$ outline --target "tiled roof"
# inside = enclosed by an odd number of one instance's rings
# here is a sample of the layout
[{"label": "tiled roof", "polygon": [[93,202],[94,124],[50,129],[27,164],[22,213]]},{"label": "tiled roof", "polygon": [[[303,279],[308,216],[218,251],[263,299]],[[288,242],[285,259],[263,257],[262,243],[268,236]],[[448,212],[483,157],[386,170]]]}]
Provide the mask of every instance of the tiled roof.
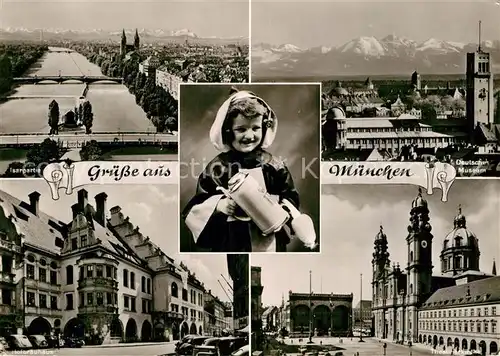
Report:
[{"label": "tiled roof", "polygon": [[[64,223],[40,211],[37,217],[28,210],[28,204],[13,196],[5,192],[0,190],[0,206],[4,211],[6,217],[12,216],[12,221],[18,233],[24,235],[24,242],[31,244],[53,253],[58,253],[64,239],[63,233],[64,229]],[[56,240],[60,241],[56,246]]]},{"label": "tiled roof", "polygon": [[[66,237],[66,231],[69,230],[69,226],[55,218],[48,215],[39,210],[38,215],[34,215],[29,209],[29,205],[17,198],[3,191],[0,191],[0,206],[4,211],[6,217],[13,216],[12,221],[18,233],[24,235],[24,242],[52,253],[59,254],[63,245],[63,242]],[[119,255],[137,264],[144,264],[133,250],[132,250],[108,229],[96,222],[91,216],[96,212],[89,203],[84,211],[90,212],[85,216],[88,222],[94,229],[94,234],[95,238],[100,240],[102,246],[111,252]]]},{"label": "tiled roof", "polygon": [[435,293],[431,295],[423,305],[423,309],[446,308],[461,305],[500,302],[500,276],[496,276],[475,281],[465,284],[438,289]]}]

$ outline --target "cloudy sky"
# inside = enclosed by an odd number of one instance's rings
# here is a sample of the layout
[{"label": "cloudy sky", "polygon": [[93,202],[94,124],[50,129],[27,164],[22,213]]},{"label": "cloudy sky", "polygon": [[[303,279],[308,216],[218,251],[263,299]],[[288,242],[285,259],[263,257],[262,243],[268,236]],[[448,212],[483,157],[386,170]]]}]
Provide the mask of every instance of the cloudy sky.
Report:
[{"label": "cloudy sky", "polygon": [[478,34],[478,21],[482,19],[483,39],[500,39],[500,9],[495,0],[422,0],[418,1],[400,0],[367,0],[359,1],[317,0],[313,2],[281,0],[252,0],[252,43],[263,42],[278,45],[288,43],[305,48],[317,46],[338,46],[360,36],[373,36],[381,38],[393,33],[400,36],[423,42],[430,38],[469,43],[477,43]]},{"label": "cloudy sky", "polygon": [[0,28],[14,27],[37,28],[56,28],[76,30],[89,29],[115,30],[125,28],[138,28],[171,30],[188,29],[201,37],[215,36],[220,37],[248,37],[249,21],[249,5],[247,0],[188,0],[184,1],[170,0],[105,0],[0,0],[0,7],[3,1],[3,8],[0,8]]},{"label": "cloudy sky", "polygon": [[[265,255],[251,256],[251,266],[262,266],[262,283],[264,287],[262,297],[263,305],[280,305],[283,293],[287,297],[288,291],[309,293],[309,270],[312,270],[312,288],[314,292],[331,293],[354,293],[354,305],[359,300],[360,290],[360,274],[363,274],[363,299],[371,299],[371,264],[374,238],[382,224],[387,237],[391,262],[398,262],[404,267],[407,262],[407,252],[406,237],[412,200],[417,196],[418,188],[414,186],[329,185],[323,187],[322,206],[321,255],[279,256]],[[432,249],[433,253],[434,275],[438,275],[440,271],[439,254],[442,248],[444,238],[453,228],[453,220],[457,213],[457,206],[461,204],[463,213],[467,219],[467,227],[478,236],[480,252],[480,270],[491,274],[493,261],[500,262],[500,223],[498,219],[500,208],[500,180],[461,180],[454,183],[450,191],[449,202],[441,203],[439,190],[429,197],[423,192],[429,206],[433,238]]]},{"label": "cloudy sky", "polygon": [[[135,185],[103,185],[93,186],[89,185],[84,188],[88,191],[89,201],[95,207],[94,196],[104,191],[108,195],[107,202],[108,217],[110,208],[117,205],[121,206],[123,215],[130,217],[132,224],[139,227],[143,235],[147,236],[168,255],[178,261],[184,261],[187,265],[204,283],[207,289],[211,289],[212,293],[225,301],[229,300],[217,281],[220,280],[227,290],[226,285],[222,278],[221,273],[231,284],[231,280],[227,271],[226,255],[178,255],[178,219],[177,215],[178,207],[177,193],[178,185],[159,185],[155,186]],[[70,195],[61,194],[60,199],[56,201],[52,200],[48,184],[44,180],[30,179],[21,180],[2,180],[0,184],[2,190],[22,200],[29,202],[28,194],[36,190],[41,194],[39,206],[40,210],[64,222],[70,222],[72,215],[71,206],[77,202],[77,193]]]}]

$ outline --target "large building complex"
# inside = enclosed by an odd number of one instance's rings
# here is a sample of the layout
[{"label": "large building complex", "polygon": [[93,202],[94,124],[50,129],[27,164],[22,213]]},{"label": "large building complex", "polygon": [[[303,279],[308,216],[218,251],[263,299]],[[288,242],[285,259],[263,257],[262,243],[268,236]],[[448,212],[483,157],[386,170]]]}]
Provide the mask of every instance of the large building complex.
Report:
[{"label": "large building complex", "polygon": [[134,225],[118,205],[107,211],[107,195],[102,193],[95,195],[95,205],[89,201],[87,190],[80,189],[76,203],[71,207],[71,221],[64,222],[46,214],[39,209],[39,192],[29,194],[28,203],[0,190],[0,240],[2,277],[1,286],[0,333],[4,336],[15,333],[39,334],[44,335],[52,333],[85,338],[87,343],[106,343],[159,340],[177,340],[187,334],[205,334],[205,301],[206,291],[203,283],[182,263],[178,263],[168,256]]},{"label": "large building complex", "polygon": [[432,251],[434,237],[431,233],[430,213],[427,201],[420,194],[411,202],[410,221],[406,235],[408,258],[403,268],[389,260],[388,238],[381,227],[375,238],[372,263],[373,271],[372,289],[375,336],[380,338],[403,343],[424,343],[436,349],[446,349],[458,351],[480,350],[483,355],[497,353],[500,334],[497,327],[500,302],[500,277],[496,277],[495,263],[491,274],[479,271],[479,238],[467,227],[466,218],[460,207],[452,225],[452,229],[444,238],[440,254],[441,275],[433,274]]}]

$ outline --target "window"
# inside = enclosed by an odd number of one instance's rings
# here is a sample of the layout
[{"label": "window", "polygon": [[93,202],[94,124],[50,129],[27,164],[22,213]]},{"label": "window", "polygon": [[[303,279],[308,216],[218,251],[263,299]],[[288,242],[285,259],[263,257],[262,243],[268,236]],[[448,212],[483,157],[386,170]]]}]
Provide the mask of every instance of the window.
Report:
[{"label": "window", "polygon": [[492,321],[491,327],[491,331],[494,335],[496,332],[496,321]]},{"label": "window", "polygon": [[123,271],[123,285],[126,287],[128,287],[128,271],[129,270],[125,269]]},{"label": "window", "polygon": [[147,277],[143,276],[141,278],[141,292],[145,293],[146,291],[146,278]]},{"label": "window", "polygon": [[34,280],[35,278],[35,269],[34,265],[28,264],[27,265],[27,279],[31,279]]},{"label": "window", "polygon": [[185,289],[183,289],[182,292],[182,300],[187,301],[188,301],[188,291]]},{"label": "window", "polygon": [[27,306],[36,306],[35,299],[35,293],[31,292],[27,292]]},{"label": "window", "polygon": [[494,305],[491,310],[493,316],[496,316],[496,308]]},{"label": "window", "polygon": [[39,268],[39,280],[40,282],[44,282],[44,284],[47,280],[46,269],[44,268]]},{"label": "window", "polygon": [[96,305],[101,306],[104,304],[104,297],[102,292],[97,292],[96,295]]},{"label": "window", "polygon": [[57,285],[57,271],[50,271],[50,284],[55,285]]},{"label": "window", "polygon": [[73,294],[69,293],[70,294],[66,294],[66,310],[73,310]]},{"label": "window", "polygon": [[146,302],[148,302],[144,299],[142,299],[142,313],[147,313],[147,306]]},{"label": "window", "polygon": [[112,270],[111,266],[106,266],[106,277],[108,278],[112,278],[113,276],[112,274]]},{"label": "window", "polygon": [[96,277],[103,277],[103,266],[101,265],[97,265],[96,268]]},{"label": "window", "polygon": [[73,284],[73,267],[74,266],[70,265],[66,267],[66,284],[69,285]]},{"label": "window", "polygon": [[147,293],[150,294],[151,294],[151,279],[148,278],[147,281]]},{"label": "window", "polygon": [[42,308],[47,308],[47,295],[43,294],[39,294],[39,307]]},{"label": "window", "polygon": [[132,297],[130,298],[131,302],[131,311],[136,312],[136,298],[134,297]]},{"label": "window", "polygon": [[50,299],[50,307],[51,309],[56,310],[58,309],[57,296],[51,296]]},{"label": "window", "polygon": [[130,272],[130,288],[135,290],[135,274],[134,272]]},{"label": "window", "polygon": [[87,306],[88,304],[90,306],[94,304],[93,295],[93,293],[87,293]]},{"label": "window", "polygon": [[108,292],[106,294],[106,304],[108,305],[112,305],[114,304],[112,298],[112,293]]},{"label": "window", "polygon": [[470,316],[474,316],[474,309],[470,309]]},{"label": "window", "polygon": [[481,323],[478,321],[476,325],[477,329],[476,333],[477,331],[477,333],[481,333]]},{"label": "window", "polygon": [[488,316],[488,307],[484,307],[483,313],[484,311],[484,316]]},{"label": "window", "polygon": [[84,269],[83,267],[79,267],[79,280],[83,280],[84,278]]},{"label": "window", "polygon": [[93,278],[93,272],[94,268],[93,267],[95,266],[91,265],[87,265],[86,268],[87,279],[88,278]]},{"label": "window", "polygon": [[71,248],[72,250],[76,250],[78,247],[78,243],[77,238],[72,238],[71,241]]},{"label": "window", "polygon": [[81,238],[81,247],[83,247],[87,246],[87,237],[86,235],[82,235]]},{"label": "window", "polygon": [[84,294],[83,292],[79,292],[79,307],[83,307],[84,305]]},{"label": "window", "polygon": [[488,321],[484,321],[484,327],[483,325],[484,329],[484,333],[488,333]]},{"label": "window", "polygon": [[129,298],[128,296],[124,296],[124,309],[129,309]]}]

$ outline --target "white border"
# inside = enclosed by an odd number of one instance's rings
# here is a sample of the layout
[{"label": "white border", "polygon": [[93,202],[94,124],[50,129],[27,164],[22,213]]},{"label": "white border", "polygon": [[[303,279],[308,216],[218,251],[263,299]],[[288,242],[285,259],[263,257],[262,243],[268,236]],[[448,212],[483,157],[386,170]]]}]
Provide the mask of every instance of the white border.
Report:
[{"label": "white border", "polygon": [[[284,255],[288,254],[295,255],[319,255],[321,252],[321,245],[322,241],[321,232],[321,195],[322,191],[321,184],[321,105],[322,82],[279,82],[267,83],[263,82],[249,83],[183,83],[185,82],[179,84],[178,116],[179,128],[179,132],[182,131],[180,127],[181,123],[180,100],[182,95],[181,91],[183,86],[225,86],[229,89],[232,87],[271,86],[319,86],[319,115],[317,122],[319,133],[319,148],[318,157],[320,169],[318,180],[318,194],[319,222],[318,226],[319,246],[319,251],[317,252],[278,252],[259,252],[254,254],[261,255]],[[178,217],[179,221],[178,244],[178,252],[180,255],[187,254],[199,255],[212,254],[222,254],[226,255],[231,254],[247,254],[251,255],[253,253],[229,252],[220,253],[222,252],[184,252],[180,251],[181,231],[181,218],[180,213],[181,209],[180,204],[180,181],[180,170],[179,168],[178,201]],[[179,136],[178,143],[178,163],[181,164],[181,140]],[[245,88],[250,90],[252,88]]]}]

